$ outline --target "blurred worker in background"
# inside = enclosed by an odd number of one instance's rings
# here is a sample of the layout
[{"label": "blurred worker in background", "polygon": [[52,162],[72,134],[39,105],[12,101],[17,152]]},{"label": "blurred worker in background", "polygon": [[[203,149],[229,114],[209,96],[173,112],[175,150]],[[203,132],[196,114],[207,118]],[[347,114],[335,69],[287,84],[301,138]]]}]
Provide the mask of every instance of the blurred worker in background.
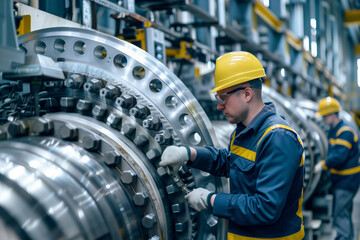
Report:
[{"label": "blurred worker in background", "polygon": [[330,126],[328,137],[329,142],[328,149],[328,154],[325,161],[320,161],[315,167],[315,172],[321,171],[322,169],[329,170],[331,175],[332,189],[334,200],[333,204],[334,208],[333,211],[334,225],[337,233],[336,240],[353,240],[354,234],[352,220],[353,199],[358,189],[360,180],[360,172],[358,136],[356,134],[354,130],[339,118],[339,111],[342,109],[339,103],[336,99],[329,97],[319,100],[319,108],[316,116],[322,116],[325,124]]},{"label": "blurred worker in background", "polygon": [[215,70],[215,87],[211,92],[217,92],[216,98],[218,102],[217,109],[223,112],[229,122],[237,124],[226,149],[218,149],[212,146],[200,147],[178,146],[170,146],[165,149],[161,158],[160,166],[170,166],[176,173],[183,164],[211,173],[216,176],[221,176],[229,178],[230,186],[230,193],[215,193],[203,188],[195,189],[185,196],[191,206],[199,212],[209,208],[215,216],[229,219],[228,240],[237,239],[273,239],[303,239],[304,231],[302,211],[304,167],[304,159],[302,142],[296,132],[277,114],[273,103],[264,103],[262,99],[262,77],[265,77],[265,72],[259,60],[249,52],[238,51],[225,54],[217,59]]}]

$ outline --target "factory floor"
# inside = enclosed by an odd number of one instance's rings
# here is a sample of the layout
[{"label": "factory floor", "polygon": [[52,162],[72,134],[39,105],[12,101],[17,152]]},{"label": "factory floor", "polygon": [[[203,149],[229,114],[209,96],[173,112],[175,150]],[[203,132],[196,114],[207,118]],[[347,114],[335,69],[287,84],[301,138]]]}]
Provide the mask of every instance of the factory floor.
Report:
[{"label": "factory floor", "polygon": [[[354,240],[360,240],[359,236],[360,228],[360,189],[357,193],[357,194],[354,199],[354,206],[352,218],[353,219],[354,231],[355,236]],[[336,234],[335,230],[332,230],[327,233],[320,233],[319,236],[318,240],[331,240],[335,239]]]}]

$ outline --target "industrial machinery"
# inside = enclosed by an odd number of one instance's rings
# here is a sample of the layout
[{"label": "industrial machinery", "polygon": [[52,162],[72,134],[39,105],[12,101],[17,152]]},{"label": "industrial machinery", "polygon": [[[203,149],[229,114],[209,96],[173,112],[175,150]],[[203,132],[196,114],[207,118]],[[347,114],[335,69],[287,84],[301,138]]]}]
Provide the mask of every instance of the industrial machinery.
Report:
[{"label": "industrial machinery", "polygon": [[[235,127],[214,111],[215,104],[207,94],[207,86],[188,86],[173,73],[164,65],[165,59],[156,57],[125,41],[94,30],[64,27],[43,29],[20,36],[19,43],[20,49],[12,45],[15,60],[9,59],[15,63],[0,69],[3,73],[0,77],[0,194],[0,239],[210,239],[224,239],[226,235],[226,221],[213,216],[210,211],[198,213],[185,202],[183,188],[203,187],[211,191],[228,192],[228,187],[226,179],[214,177],[204,172],[183,166],[178,175],[168,174],[169,170],[158,166],[161,154],[166,147],[173,144],[180,145],[227,147],[230,136]],[[327,147],[326,129],[315,117],[316,103],[311,101],[295,101],[264,85],[263,91],[264,101],[274,102],[279,114],[292,125],[304,143],[305,157],[304,208],[307,212],[306,204],[314,205],[327,194],[326,176],[313,171],[315,164],[326,157]],[[340,115],[353,125],[353,119],[345,112]],[[305,221],[305,228],[309,232],[313,227],[310,221]],[[21,59],[25,51],[25,62]],[[163,54],[166,49],[160,48]]]},{"label": "industrial machinery", "polygon": [[[210,122],[196,100],[179,79],[161,63],[145,52],[126,42],[92,30],[64,28],[53,28],[30,33],[20,37],[20,47],[30,56],[44,56],[54,60],[65,76],[65,80],[47,79],[46,72],[58,71],[41,62],[50,60],[42,57],[36,64],[31,63],[4,77],[16,80],[3,83],[2,88],[7,90],[2,97],[1,114],[5,123],[1,128],[0,157],[1,193],[1,236],[13,235],[26,239],[182,239],[209,239],[222,238],[226,232],[225,222],[206,212],[200,214],[188,207],[183,194],[164,168],[157,166],[164,148],[171,144],[181,145],[186,144],[197,146],[218,144]],[[204,187],[212,191],[227,191],[226,181],[198,171],[184,167],[180,172],[179,176],[188,188]],[[27,77],[33,69],[48,69],[39,77]],[[38,93],[38,101],[31,91],[35,85]]]}]

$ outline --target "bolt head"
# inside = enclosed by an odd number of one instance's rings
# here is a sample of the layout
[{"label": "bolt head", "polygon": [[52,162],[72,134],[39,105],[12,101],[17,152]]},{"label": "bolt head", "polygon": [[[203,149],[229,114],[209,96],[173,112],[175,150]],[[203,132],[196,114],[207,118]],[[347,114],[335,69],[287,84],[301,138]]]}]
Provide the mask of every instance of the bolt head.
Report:
[{"label": "bolt head", "polygon": [[108,165],[116,165],[121,162],[122,157],[121,155],[114,151],[109,151],[111,152],[108,152],[104,154],[104,158],[103,158],[105,163]]},{"label": "bolt head", "polygon": [[146,153],[146,155],[149,159],[150,160],[152,161],[159,157],[160,157],[161,154],[159,150],[155,148],[151,149]]},{"label": "bolt head", "polygon": [[111,125],[109,126],[115,127],[113,128],[118,128],[121,123],[122,118],[121,116],[117,114],[111,113],[108,117],[107,119],[107,123]]},{"label": "bolt head", "polygon": [[17,121],[15,122],[11,122],[9,125],[7,130],[9,134],[13,137],[18,136],[23,136],[29,133],[29,127],[22,121]]},{"label": "bolt head", "polygon": [[81,112],[89,111],[92,105],[92,102],[87,100],[81,99],[77,102],[76,108],[78,109],[76,110],[83,111]]},{"label": "bolt head", "polygon": [[82,137],[81,145],[87,150],[90,151],[95,151],[99,149],[101,142],[101,141],[94,136],[90,135],[86,135]]},{"label": "bolt head", "polygon": [[100,118],[104,117],[104,116],[107,111],[107,109],[102,107],[103,106],[97,105],[93,108],[92,113],[92,115],[95,117]]},{"label": "bolt head", "polygon": [[156,218],[155,214],[151,213],[148,214],[142,218],[142,224],[145,228],[149,229],[153,227],[154,226],[156,222]]},{"label": "bolt head", "polygon": [[38,118],[34,121],[33,126],[33,128],[36,133],[41,134],[47,134],[51,132],[49,131],[52,131],[54,127],[54,125],[52,121],[48,119],[44,118]]},{"label": "bolt head", "polygon": [[126,170],[128,171],[124,171],[121,175],[121,181],[125,184],[132,184],[135,180],[137,176],[135,172],[132,170]]},{"label": "bolt head", "polygon": [[59,128],[59,133],[61,138],[65,140],[74,140],[78,135],[78,129],[68,124],[65,124]]},{"label": "bolt head", "polygon": [[146,203],[148,199],[148,197],[146,193],[144,192],[137,192],[133,197],[133,201],[135,205],[140,206],[144,206]]},{"label": "bolt head", "polygon": [[75,103],[75,99],[71,97],[62,97],[60,100],[60,106],[66,108],[70,108],[74,107]]}]

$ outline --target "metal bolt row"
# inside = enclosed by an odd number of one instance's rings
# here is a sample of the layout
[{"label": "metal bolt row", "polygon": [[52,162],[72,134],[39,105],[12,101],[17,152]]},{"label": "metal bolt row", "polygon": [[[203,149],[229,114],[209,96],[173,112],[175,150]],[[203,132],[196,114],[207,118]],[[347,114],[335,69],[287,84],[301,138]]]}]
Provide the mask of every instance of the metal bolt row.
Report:
[{"label": "metal bolt row", "polygon": [[[161,145],[168,145],[173,144],[173,137],[170,130],[166,130],[156,133],[162,128],[162,123],[159,117],[155,116],[150,116],[151,113],[148,107],[138,103],[135,97],[131,95],[122,93],[119,87],[112,85],[108,85],[104,88],[105,82],[97,79],[92,79],[83,85],[84,90],[93,93],[98,93],[102,99],[115,100],[115,105],[122,108],[126,114],[142,121],[142,127],[150,131],[155,131],[155,141]],[[108,113],[108,109],[100,105],[96,105],[91,101],[83,99],[78,100],[70,97],[64,97],[60,99],[60,106],[67,111],[76,111],[86,115],[91,115],[95,118],[103,121],[112,127],[120,131],[138,147],[145,152],[148,159],[153,162],[161,156],[161,150],[154,148],[148,149],[150,140],[148,136],[143,134],[137,134],[136,126],[132,123],[122,123],[123,117],[117,113]],[[77,129],[65,124],[60,129],[61,136],[64,140],[78,140],[83,147],[89,151],[99,151],[103,142],[94,135],[86,135],[78,139],[79,134]],[[122,156],[115,151],[109,151],[103,155],[104,162],[110,166],[116,166],[121,162]],[[144,207],[149,201],[146,192],[139,191],[134,193],[133,200],[135,206]],[[124,184],[134,184],[137,178],[135,171],[131,170],[126,170],[121,174],[120,179]],[[150,229],[156,224],[156,215],[153,213],[148,213],[141,220],[143,227]],[[75,89],[81,88],[81,77],[74,75],[65,86]],[[184,202],[178,202],[176,200],[172,206],[173,213],[180,214],[186,212]],[[175,222],[175,232],[183,232],[187,230],[188,222]],[[179,188],[174,184],[167,184],[166,189],[167,193],[170,195],[180,192]],[[169,178],[166,172],[163,168],[158,168],[159,177]],[[187,184],[195,184],[191,172],[189,178],[186,179]],[[43,132],[46,132],[45,128]]]}]

